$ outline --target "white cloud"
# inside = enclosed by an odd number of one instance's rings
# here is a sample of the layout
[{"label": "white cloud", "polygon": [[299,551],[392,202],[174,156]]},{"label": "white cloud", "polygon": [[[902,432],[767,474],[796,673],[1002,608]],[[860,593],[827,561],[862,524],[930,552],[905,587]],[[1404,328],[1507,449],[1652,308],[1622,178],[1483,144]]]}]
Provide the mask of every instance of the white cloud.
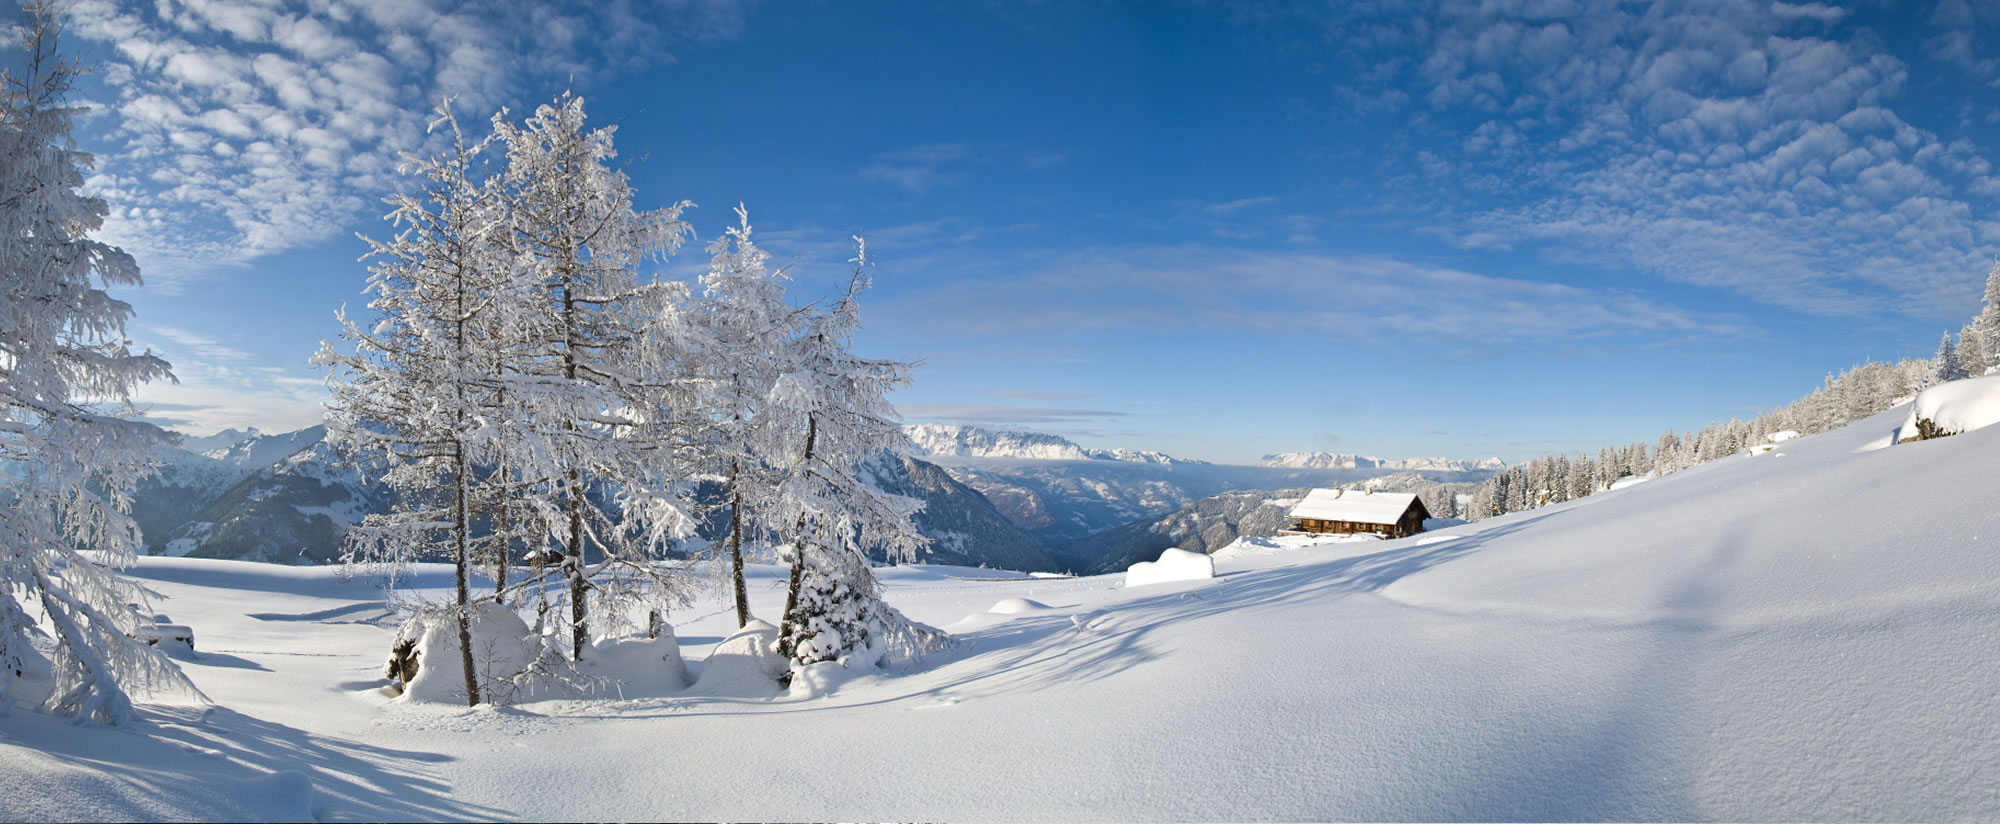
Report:
[{"label": "white cloud", "polygon": [[906,419],[988,425],[1024,425],[1058,423],[1080,423],[1127,416],[1125,412],[1101,410],[1035,407],[987,404],[941,403],[907,403],[897,405],[898,410]]},{"label": "white cloud", "polygon": [[151,331],[173,342],[176,347],[162,347],[170,359],[179,351],[184,349],[204,361],[236,362],[249,360],[252,356],[248,352],[224,345],[217,339],[175,327],[153,326]]},{"label": "white cloud", "polygon": [[516,1],[480,4],[402,0],[184,0],[172,3],[124,4],[109,0],[78,0],[69,6],[71,36],[109,45],[102,70],[117,98],[107,106],[116,116],[86,124],[80,136],[100,160],[93,186],[121,214],[136,206],[151,217],[115,216],[106,223],[103,238],[136,254],[153,287],[171,292],[180,283],[344,234],[366,217],[365,208],[402,183],[392,172],[400,152],[423,147],[432,105],[449,95],[472,123],[501,106],[538,103],[515,98],[534,81],[571,78],[584,85],[596,77],[670,58],[660,45],[678,39],[730,36],[740,25],[740,10],[732,3],[674,3],[646,10],[646,19],[626,3]]},{"label": "white cloud", "polygon": [[[1385,65],[1384,42],[1422,52],[1411,68],[1375,78],[1378,88],[1399,88],[1430,101],[1434,112],[1413,124],[1407,160],[1456,224],[1438,231],[1469,247],[1536,248],[1553,258],[1592,261],[1740,293],[1754,300],[1814,313],[1893,311],[1954,317],[1964,315],[1998,246],[1972,227],[1973,216],[1994,211],[1991,165],[1977,148],[1918,127],[1900,113],[1911,68],[1881,36],[1850,36],[1845,9],[1818,3],[1717,2],[1669,9],[1592,0],[1561,16],[1508,3],[1437,0],[1390,15],[1357,6],[1341,30],[1355,32],[1343,45],[1358,65]],[[2000,64],[1975,52],[1977,38],[1955,37],[1908,58],[1946,61],[1981,79]],[[1567,48],[1528,48],[1527,36],[1562,22]],[[1941,25],[1969,24],[1975,13],[1948,1],[1936,14]],[[1532,143],[1514,122],[1525,116],[1535,123]]]},{"label": "white cloud", "polygon": [[858,173],[863,180],[896,185],[914,192],[923,192],[936,186],[961,179],[964,175],[963,163],[973,155],[973,146],[961,143],[941,143],[916,146],[878,155]]},{"label": "white cloud", "polygon": [[1381,257],[1237,251],[1203,246],[1122,248],[1070,255],[1052,264],[992,277],[954,279],[948,287],[888,299],[884,315],[904,322],[933,323],[955,335],[1064,335],[1099,331],[1195,328],[1250,334],[1333,336],[1359,340],[1386,334],[1419,334],[1460,343],[1573,337],[1642,338],[1686,334],[1731,335],[1745,333],[1735,319],[1687,312],[1631,293],[1487,275]]}]

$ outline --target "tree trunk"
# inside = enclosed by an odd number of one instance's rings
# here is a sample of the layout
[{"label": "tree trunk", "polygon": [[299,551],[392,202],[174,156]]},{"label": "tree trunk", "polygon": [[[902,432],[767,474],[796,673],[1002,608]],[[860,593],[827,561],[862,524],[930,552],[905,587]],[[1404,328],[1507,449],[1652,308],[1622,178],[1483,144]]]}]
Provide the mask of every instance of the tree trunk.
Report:
[{"label": "tree trunk", "polygon": [[581,474],[573,468],[568,471],[569,491],[568,501],[569,537],[564,569],[568,584],[571,604],[573,660],[581,660],[581,653],[588,639],[586,597],[586,583],[584,575],[582,491],[578,488]]},{"label": "tree trunk", "polygon": [[[565,567],[571,603],[573,660],[581,660],[581,653],[588,640],[586,590],[583,571],[585,560],[583,550],[583,497],[581,472],[574,464],[576,456],[571,454],[572,464],[567,471],[567,507],[569,534]],[[564,353],[564,377],[574,384],[578,373],[576,351],[578,347],[577,311],[570,271],[576,252],[565,249],[565,268],[561,283],[565,330]],[[565,429],[573,433],[579,429],[572,419],[564,422]]]},{"label": "tree trunk", "polygon": [[[804,571],[805,532],[807,524],[806,514],[800,513],[797,526],[786,603],[778,643],[781,652],[789,658],[798,620],[795,614]],[[816,440],[816,415],[808,414],[809,429],[804,454],[804,462],[809,464],[813,457]]]},{"label": "tree trunk", "polygon": [[739,629],[746,625],[750,619],[741,542],[742,525],[741,520],[742,497],[739,486],[739,467],[737,459],[732,459],[730,481],[732,494],[731,541],[731,557],[735,603]]},{"label": "tree trunk", "polygon": [[511,540],[509,531],[512,527],[508,517],[508,507],[507,472],[503,462],[497,471],[499,481],[497,493],[498,497],[493,512],[493,529],[496,542],[496,561],[495,594],[496,601],[503,603],[508,580],[508,568]]},{"label": "tree trunk", "polygon": [[468,706],[475,706],[481,702],[477,681],[470,628],[468,578],[469,563],[467,537],[468,526],[466,493],[467,481],[463,443],[454,443],[454,470],[456,478],[455,511],[456,552],[455,557],[457,635],[461,649],[461,660],[464,670]]}]

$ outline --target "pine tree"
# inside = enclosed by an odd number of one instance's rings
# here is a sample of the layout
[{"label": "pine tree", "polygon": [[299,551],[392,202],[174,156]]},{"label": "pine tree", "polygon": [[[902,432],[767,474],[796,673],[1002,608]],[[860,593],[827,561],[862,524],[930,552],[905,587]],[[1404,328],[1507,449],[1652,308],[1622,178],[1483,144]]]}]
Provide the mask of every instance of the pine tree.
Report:
[{"label": "pine tree", "polygon": [[1942,338],[1939,349],[1934,358],[1936,381],[1940,383],[1967,378],[1965,367],[1959,358],[1958,349],[1954,344],[1950,332],[1945,332]]},{"label": "pine tree", "polygon": [[439,108],[439,124],[449,124],[455,149],[449,156],[406,160],[402,172],[423,177],[423,194],[387,197],[397,234],[389,243],[368,240],[377,262],[366,290],[380,319],[365,329],[340,312],[343,336],[357,348],[346,355],[325,343],[315,361],[337,369],[326,440],[362,464],[385,466],[384,483],[397,493],[394,512],[370,514],[346,535],[343,559],[396,571],[423,557],[446,556],[454,562],[456,587],[454,613],[468,706],[481,703],[470,625],[469,573],[473,563],[472,508],[480,497],[478,465],[494,442],[486,413],[497,388],[489,371],[498,345],[486,315],[503,311],[511,293],[505,284],[510,265],[490,241],[501,225],[492,187],[475,181],[472,165],[490,140],[468,145],[447,103]]},{"label": "pine tree", "polygon": [[[118,573],[134,560],[141,538],[129,514],[131,492],[170,437],[154,426],[99,411],[102,404],[129,404],[130,393],[143,382],[172,377],[168,363],[149,352],[133,353],[124,332],[133,307],[107,293],[112,286],[140,286],[140,270],[131,255],[91,238],[109,211],[105,201],[80,193],[93,158],[75,149],[70,137],[73,118],[81,111],[65,102],[82,67],[57,55],[61,21],[49,5],[33,5],[19,32],[26,59],[25,72],[0,71],[0,261],[5,296],[0,298],[0,459],[11,467],[0,475],[0,706],[4,706],[37,653],[30,638],[46,633],[54,642],[54,688],[43,707],[85,722],[125,723],[133,711],[128,691],[194,687],[164,654],[134,637],[143,618],[130,604],[146,605],[147,592]],[[22,597],[36,606],[49,627],[43,630]]]}]

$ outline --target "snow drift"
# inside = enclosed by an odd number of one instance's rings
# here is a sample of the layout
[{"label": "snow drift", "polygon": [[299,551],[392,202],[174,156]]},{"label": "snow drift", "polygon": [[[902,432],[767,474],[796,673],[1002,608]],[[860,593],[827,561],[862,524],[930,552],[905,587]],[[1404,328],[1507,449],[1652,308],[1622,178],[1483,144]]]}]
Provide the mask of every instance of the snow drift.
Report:
[{"label": "snow drift", "polygon": [[[1988,426],[2000,421],[2000,374],[1948,382],[1927,388],[1918,394],[1902,424],[1897,428],[1896,441],[1903,441],[1957,434]],[[1928,426],[1930,435],[1923,431]]]},{"label": "snow drift", "polygon": [[1130,566],[1125,575],[1125,586],[1136,587],[1162,583],[1209,579],[1214,577],[1214,560],[1209,556],[1175,548],[1170,548],[1163,551],[1158,560],[1150,562],[1140,562]]}]

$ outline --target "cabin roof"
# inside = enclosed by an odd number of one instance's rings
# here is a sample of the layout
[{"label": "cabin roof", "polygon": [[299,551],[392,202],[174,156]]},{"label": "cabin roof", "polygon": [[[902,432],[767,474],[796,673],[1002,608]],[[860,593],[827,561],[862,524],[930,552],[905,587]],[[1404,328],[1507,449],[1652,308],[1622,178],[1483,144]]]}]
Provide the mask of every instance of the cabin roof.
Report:
[{"label": "cabin roof", "polygon": [[1290,517],[1390,525],[1397,523],[1418,497],[1413,493],[1366,492],[1355,490],[1314,489],[1289,511]]}]

